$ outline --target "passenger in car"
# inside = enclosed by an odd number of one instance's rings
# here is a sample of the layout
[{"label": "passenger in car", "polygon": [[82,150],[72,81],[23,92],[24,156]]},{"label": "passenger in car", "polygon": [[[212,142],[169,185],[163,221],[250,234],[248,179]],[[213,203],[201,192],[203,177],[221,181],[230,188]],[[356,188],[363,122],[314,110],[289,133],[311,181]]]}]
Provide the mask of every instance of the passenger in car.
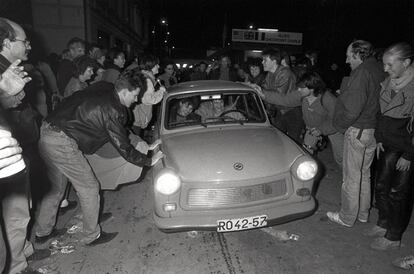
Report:
[{"label": "passenger in car", "polygon": [[201,103],[199,108],[194,112],[199,115],[200,115],[203,121],[208,118],[216,118],[221,116],[225,113],[227,113],[223,116],[234,118],[233,119],[241,120],[245,119],[244,115],[239,112],[236,108],[237,100],[232,104],[227,106],[226,107],[223,99],[213,99],[215,100],[206,101]]}]

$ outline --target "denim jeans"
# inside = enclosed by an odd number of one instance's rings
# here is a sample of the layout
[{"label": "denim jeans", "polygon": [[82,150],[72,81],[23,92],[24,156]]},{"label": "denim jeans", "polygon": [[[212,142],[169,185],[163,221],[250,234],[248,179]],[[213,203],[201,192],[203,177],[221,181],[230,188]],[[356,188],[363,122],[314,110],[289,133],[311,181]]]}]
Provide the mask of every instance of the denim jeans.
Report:
[{"label": "denim jeans", "polygon": [[62,131],[58,131],[50,127],[45,121],[41,128],[41,134],[39,142],[39,152],[44,161],[47,168],[47,174],[50,182],[50,187],[48,191],[45,195],[40,205],[39,214],[36,225],[36,235],[40,237],[49,235],[55,226],[58,209],[60,202],[64,195],[67,179],[69,179],[78,196],[83,216],[83,237],[80,242],[89,243],[96,239],[100,236],[100,227],[98,224],[98,219],[100,202],[99,189],[99,184],[89,164],[83,154],[79,149],[75,140],[69,137]]},{"label": "denim jeans", "polygon": [[411,196],[413,185],[412,187],[413,166],[411,165],[408,171],[400,171],[396,169],[396,165],[403,152],[388,147],[384,145],[384,152],[380,153],[375,191],[375,197],[379,215],[377,225],[388,230],[384,237],[392,241],[400,241],[404,232],[406,229],[410,219],[412,205]]},{"label": "denim jeans", "polygon": [[341,209],[339,215],[341,220],[348,225],[353,225],[357,218],[364,220],[368,219],[371,199],[370,166],[374,157],[376,148],[376,141],[374,135],[375,129],[361,129],[350,127],[345,133],[343,159],[343,181],[341,195]]}]

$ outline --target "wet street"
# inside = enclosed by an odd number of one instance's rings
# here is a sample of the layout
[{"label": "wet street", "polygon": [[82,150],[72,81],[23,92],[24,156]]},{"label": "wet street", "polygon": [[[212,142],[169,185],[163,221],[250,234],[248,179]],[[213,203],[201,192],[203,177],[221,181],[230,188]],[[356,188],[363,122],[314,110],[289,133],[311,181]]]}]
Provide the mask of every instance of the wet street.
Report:
[{"label": "wet street", "polygon": [[[403,239],[404,246],[398,250],[382,252],[372,250],[368,247],[372,239],[362,236],[362,231],[372,225],[376,219],[376,210],[372,211],[369,224],[356,223],[353,228],[346,228],[328,222],[324,215],[328,211],[338,209],[340,200],[340,174],[334,165],[330,150],[326,149],[319,156],[328,164],[316,195],[320,207],[313,216],[271,228],[221,234],[216,232],[173,233],[169,234],[161,232],[155,227],[152,217],[152,188],[150,180],[151,176],[150,171],[141,183],[124,186],[118,191],[104,192],[104,212],[112,211],[113,217],[102,224],[103,230],[108,232],[119,231],[118,237],[106,244],[87,248],[78,246],[76,242],[71,242],[74,236],[66,235],[60,240],[67,245],[72,245],[74,249],[54,248],[55,254],[49,258],[30,265],[37,268],[42,267],[45,273],[193,273],[197,274],[274,273],[405,273],[391,266],[391,261],[397,257],[414,252],[414,221],[412,220]],[[58,227],[70,227],[77,212],[72,210],[60,218]]]}]

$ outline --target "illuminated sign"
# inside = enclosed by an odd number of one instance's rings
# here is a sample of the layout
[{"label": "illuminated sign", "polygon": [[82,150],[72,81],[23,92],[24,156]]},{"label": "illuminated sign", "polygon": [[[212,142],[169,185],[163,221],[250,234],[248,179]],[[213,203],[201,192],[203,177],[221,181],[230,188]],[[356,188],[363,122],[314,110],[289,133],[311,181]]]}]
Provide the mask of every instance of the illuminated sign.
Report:
[{"label": "illuminated sign", "polygon": [[263,43],[276,44],[297,45],[302,45],[302,33],[285,32],[271,31],[260,30],[238,29],[232,29],[232,42],[244,42]]}]

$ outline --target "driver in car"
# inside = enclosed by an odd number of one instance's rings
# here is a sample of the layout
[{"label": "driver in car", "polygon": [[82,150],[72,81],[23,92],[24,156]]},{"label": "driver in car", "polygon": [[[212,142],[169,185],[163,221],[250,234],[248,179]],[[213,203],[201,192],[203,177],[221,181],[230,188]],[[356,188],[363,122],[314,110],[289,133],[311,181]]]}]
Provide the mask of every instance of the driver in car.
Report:
[{"label": "driver in car", "polygon": [[199,108],[194,112],[199,115],[200,115],[203,121],[207,119],[207,118],[228,117],[238,120],[242,120],[245,119],[244,115],[239,112],[235,107],[237,102],[237,98],[236,100],[233,104],[225,107],[224,100],[222,99],[214,99],[214,100],[202,102]]},{"label": "driver in car", "polygon": [[170,122],[175,122],[196,121],[200,121],[201,119],[200,115],[197,114],[192,111],[195,109],[195,104],[192,98],[188,97],[189,98],[184,98],[179,101],[177,109],[174,116],[173,114]]}]

